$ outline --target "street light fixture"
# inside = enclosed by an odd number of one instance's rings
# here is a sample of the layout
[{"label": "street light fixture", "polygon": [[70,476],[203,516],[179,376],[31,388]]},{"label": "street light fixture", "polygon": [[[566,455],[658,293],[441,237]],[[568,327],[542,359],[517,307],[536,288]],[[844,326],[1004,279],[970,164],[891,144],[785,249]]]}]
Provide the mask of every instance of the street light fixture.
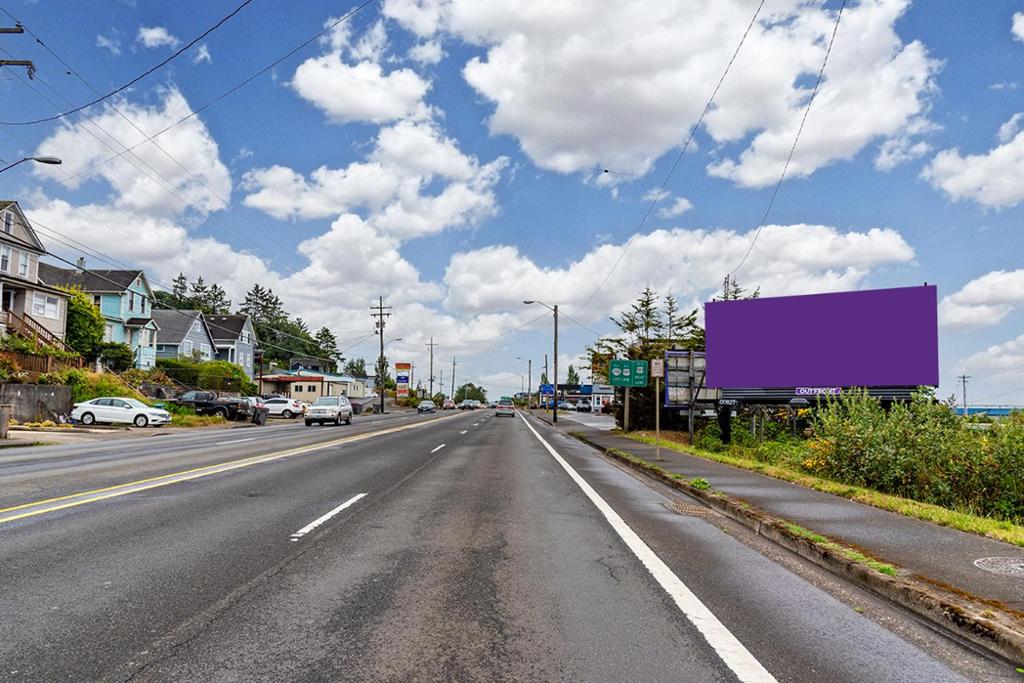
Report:
[{"label": "street light fixture", "polygon": [[10,164],[0,170],[1,173],[27,161],[33,161],[44,164],[53,165],[59,165],[63,162],[60,158],[47,156],[42,156],[38,157],[25,157],[20,160]]},{"label": "street light fixture", "polygon": [[557,424],[558,394],[557,388],[558,382],[558,305],[550,306],[543,302],[535,300],[524,300],[523,303],[529,305],[536,303],[541,305],[547,308],[553,312],[554,328],[553,343],[554,341],[553,368],[553,377],[551,378],[553,386],[552,419],[553,424]]}]

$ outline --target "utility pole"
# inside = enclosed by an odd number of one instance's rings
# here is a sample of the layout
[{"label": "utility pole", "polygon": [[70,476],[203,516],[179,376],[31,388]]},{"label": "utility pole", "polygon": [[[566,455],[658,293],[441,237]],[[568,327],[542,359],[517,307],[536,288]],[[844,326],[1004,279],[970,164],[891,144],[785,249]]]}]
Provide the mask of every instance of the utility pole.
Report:
[{"label": "utility pole", "polygon": [[[548,367],[548,356],[545,352],[544,357],[544,378],[547,383],[550,383],[550,377],[548,373],[549,368]],[[539,407],[543,410],[543,405]],[[542,400],[539,396],[539,401]],[[540,390],[537,391],[540,393]]]},{"label": "utility pole", "polygon": [[455,392],[455,376],[456,360],[453,355],[452,362],[452,366],[451,389],[451,398],[454,402]]},{"label": "utility pole", "polygon": [[962,384],[962,401],[963,405],[962,414],[966,417],[968,413],[967,404],[966,390],[967,382],[971,377],[965,374],[958,377]]},{"label": "utility pole", "polygon": [[433,352],[436,345],[433,341],[432,335],[430,341],[427,345],[429,349],[429,395],[431,399],[434,395],[433,387],[434,383],[433,358]]},{"label": "utility pole", "polygon": [[527,409],[530,409],[532,401],[532,359],[528,359],[528,386],[527,405]]},{"label": "utility pole", "polygon": [[378,388],[380,392],[380,411],[383,415],[385,407],[385,390],[384,381],[386,374],[387,367],[384,352],[384,330],[387,317],[390,317],[391,313],[385,311],[390,311],[391,307],[383,305],[383,297],[379,297],[379,302],[377,306],[371,306],[371,316],[376,318],[375,325],[379,335],[380,353],[377,371]]},{"label": "utility pole", "polygon": [[[34,78],[36,68],[34,63],[30,60],[0,59],[0,67],[9,66],[22,66],[26,67],[28,76],[30,80]],[[23,34],[25,30],[20,23],[13,27],[0,27],[0,34]]]},{"label": "utility pole", "polygon": [[[439,386],[439,392],[443,394],[444,384],[444,379],[443,374],[444,372],[443,367],[440,371]],[[432,394],[431,399],[433,399],[433,395]]]},{"label": "utility pole", "polygon": [[553,381],[554,397],[552,419],[553,424],[557,424],[558,418],[558,326],[558,304],[553,305],[554,323],[554,347],[553,351],[554,355],[553,360]]}]

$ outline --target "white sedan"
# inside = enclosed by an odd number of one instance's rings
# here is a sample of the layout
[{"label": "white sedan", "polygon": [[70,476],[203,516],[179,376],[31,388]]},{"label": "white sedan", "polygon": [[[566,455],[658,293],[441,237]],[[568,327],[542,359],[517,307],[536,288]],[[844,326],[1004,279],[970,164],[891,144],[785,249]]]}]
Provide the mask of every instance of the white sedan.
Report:
[{"label": "white sedan", "polygon": [[138,427],[167,424],[171,421],[171,415],[167,411],[149,406],[137,399],[116,397],[102,397],[75,404],[71,413],[71,418],[86,425],[97,423],[114,423],[133,424]]}]

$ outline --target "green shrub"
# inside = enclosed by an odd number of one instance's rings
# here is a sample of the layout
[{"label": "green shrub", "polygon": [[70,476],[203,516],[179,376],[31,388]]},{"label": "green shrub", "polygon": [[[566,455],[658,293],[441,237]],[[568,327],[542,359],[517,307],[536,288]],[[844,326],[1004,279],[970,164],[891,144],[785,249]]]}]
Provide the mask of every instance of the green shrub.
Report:
[{"label": "green shrub", "polygon": [[225,361],[199,361],[183,358],[175,359],[157,359],[157,368],[167,376],[187,386],[208,390],[239,392],[243,395],[251,396],[258,394],[258,387],[245,374],[244,370],[238,365]]},{"label": "green shrub", "polygon": [[118,372],[123,372],[133,367],[135,360],[135,355],[130,346],[123,343],[109,342],[99,346],[99,358],[103,364]]}]

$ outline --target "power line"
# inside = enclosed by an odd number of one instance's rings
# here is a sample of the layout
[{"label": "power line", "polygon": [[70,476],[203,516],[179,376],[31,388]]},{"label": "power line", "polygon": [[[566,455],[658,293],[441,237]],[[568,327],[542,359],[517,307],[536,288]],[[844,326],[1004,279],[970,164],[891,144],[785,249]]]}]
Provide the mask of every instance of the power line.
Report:
[{"label": "power line", "polygon": [[[716,85],[706,103],[702,112],[692,127],[686,140],[676,156],[670,169],[660,187],[652,199],[638,224],[616,260],[603,279],[582,305],[576,308],[572,313],[577,313],[585,308],[601,290],[608,281],[621,262],[639,233],[648,220],[656,205],[664,198],[665,190],[704,119],[709,112],[719,91],[725,80],[756,21],[766,1],[760,1]],[[606,173],[612,173],[608,169],[604,169]]]},{"label": "power line", "polygon": [[326,25],[322,30],[250,76],[241,81],[205,104],[193,110],[173,123],[160,130],[146,140],[134,145],[123,152],[94,163],[73,176],[72,178],[89,171],[103,164],[113,160],[125,153],[163,134],[219,102],[270,70],[358,13],[367,6],[378,0],[366,0],[334,22]]},{"label": "power line", "polygon": [[[121,86],[89,102],[58,114],[33,120],[14,122],[0,122],[3,125],[20,126],[37,124],[57,120],[83,110],[107,99],[125,90],[158,70],[178,57],[239,13],[243,9],[254,1],[252,0],[244,0],[242,3],[212,26],[195,38],[163,60]],[[0,8],[8,17],[15,18],[7,10]]]},{"label": "power line", "polygon": [[778,181],[773,191],[760,223],[744,255],[739,263],[728,275],[732,276],[744,265],[765,225],[784,181],[806,122],[812,104],[819,90],[823,76],[837,33],[847,0],[843,0],[837,14],[830,39],[812,92],[804,109],[803,115]]}]

